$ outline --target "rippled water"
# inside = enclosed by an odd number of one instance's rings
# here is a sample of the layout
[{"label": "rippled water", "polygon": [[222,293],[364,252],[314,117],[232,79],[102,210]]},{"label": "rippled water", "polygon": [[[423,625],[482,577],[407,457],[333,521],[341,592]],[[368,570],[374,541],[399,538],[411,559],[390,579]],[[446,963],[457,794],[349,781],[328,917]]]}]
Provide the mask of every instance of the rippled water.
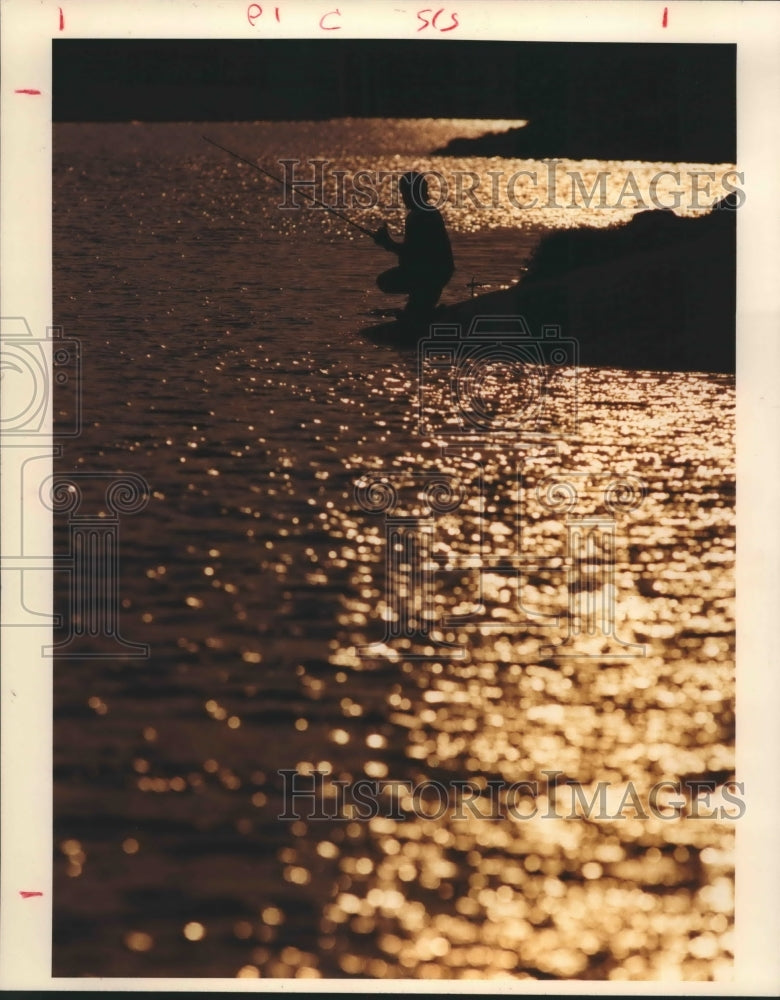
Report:
[{"label": "rippled water", "polygon": [[[274,184],[203,143],[202,132],[273,169],[278,157],[331,157],[346,168],[509,169],[500,161],[426,159],[425,152],[466,131],[466,122],[356,122],[256,125],[57,125],[54,170],[55,321],[83,342],[84,432],[64,448],[60,471],[137,472],[152,490],[147,510],[121,519],[121,629],[127,639],[151,644],[148,660],[59,660],[55,676],[55,975],[455,978],[724,979],[732,974],[733,820],[710,817],[733,766],[734,384],[723,375],[566,369],[544,391],[485,369],[479,399],[506,434],[464,438],[450,382],[426,372],[421,386],[414,353],[375,345],[359,334],[386,301],[372,284],[388,258],[342,222],[315,210],[281,213]],[[494,288],[513,283],[546,228],[618,221],[618,212],[517,213],[505,205],[483,213],[447,208],[458,270],[444,301],[464,299],[471,276]],[[401,782],[470,782],[483,793],[474,807],[438,811],[432,785],[415,801],[405,790],[369,822],[331,796],[361,778]],[[654,783],[710,777],[720,788],[696,817],[636,816],[626,796],[631,788],[645,806]],[[322,772],[333,819],[282,819],[289,782],[279,771]],[[572,782],[589,798],[606,781],[609,816],[574,818]],[[512,804],[489,789],[498,780],[537,783]],[[591,548],[577,562],[574,547],[589,519],[596,520]],[[363,225],[379,224],[381,212],[351,215]],[[609,165],[651,175],[659,165]]]}]

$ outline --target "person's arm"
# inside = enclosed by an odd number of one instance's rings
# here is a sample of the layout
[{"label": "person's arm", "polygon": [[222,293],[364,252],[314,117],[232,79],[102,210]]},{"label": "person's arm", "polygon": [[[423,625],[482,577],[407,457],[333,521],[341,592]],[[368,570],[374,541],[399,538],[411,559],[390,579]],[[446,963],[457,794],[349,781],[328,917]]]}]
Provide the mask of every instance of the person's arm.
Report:
[{"label": "person's arm", "polygon": [[375,243],[380,246],[389,251],[399,255],[403,246],[403,243],[395,241],[389,234],[386,222],[375,232],[373,238]]}]

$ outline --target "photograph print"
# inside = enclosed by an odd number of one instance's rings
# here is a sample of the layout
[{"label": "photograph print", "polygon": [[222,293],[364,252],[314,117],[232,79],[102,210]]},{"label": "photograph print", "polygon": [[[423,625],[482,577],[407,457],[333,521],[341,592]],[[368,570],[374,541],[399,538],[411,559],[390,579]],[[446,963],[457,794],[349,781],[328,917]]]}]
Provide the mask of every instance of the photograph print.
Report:
[{"label": "photograph print", "polygon": [[735,762],[735,351],[736,224],[748,192],[736,155],[736,46],[732,44],[459,41],[445,13],[415,39],[54,39],[52,204],[54,318],[56,459],[48,496],[54,519],[54,977],[198,977],[333,980],[728,982],[734,975],[734,841],[746,800]]}]

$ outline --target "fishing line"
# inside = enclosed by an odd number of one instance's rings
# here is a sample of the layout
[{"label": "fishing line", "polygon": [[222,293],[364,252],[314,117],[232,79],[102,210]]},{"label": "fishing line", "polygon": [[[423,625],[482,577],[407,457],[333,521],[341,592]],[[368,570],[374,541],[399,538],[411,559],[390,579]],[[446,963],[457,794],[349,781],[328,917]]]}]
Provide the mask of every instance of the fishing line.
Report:
[{"label": "fishing line", "polygon": [[[233,151],[204,135],[202,138],[206,141],[237,159],[247,164],[278,183],[286,189],[287,185],[286,181],[271,173],[256,163]],[[373,239],[375,234],[370,230],[355,222],[342,213],[304,191],[299,191],[304,197],[340,218],[347,223]]]}]

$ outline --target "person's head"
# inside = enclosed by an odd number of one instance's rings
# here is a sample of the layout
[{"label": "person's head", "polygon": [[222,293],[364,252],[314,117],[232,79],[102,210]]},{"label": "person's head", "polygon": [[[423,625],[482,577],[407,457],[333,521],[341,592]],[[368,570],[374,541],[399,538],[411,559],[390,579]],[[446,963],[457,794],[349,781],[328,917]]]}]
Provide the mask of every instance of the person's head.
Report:
[{"label": "person's head", "polygon": [[409,171],[400,177],[399,189],[405,205],[408,209],[429,207],[428,202],[428,186],[424,175],[413,171]]}]

